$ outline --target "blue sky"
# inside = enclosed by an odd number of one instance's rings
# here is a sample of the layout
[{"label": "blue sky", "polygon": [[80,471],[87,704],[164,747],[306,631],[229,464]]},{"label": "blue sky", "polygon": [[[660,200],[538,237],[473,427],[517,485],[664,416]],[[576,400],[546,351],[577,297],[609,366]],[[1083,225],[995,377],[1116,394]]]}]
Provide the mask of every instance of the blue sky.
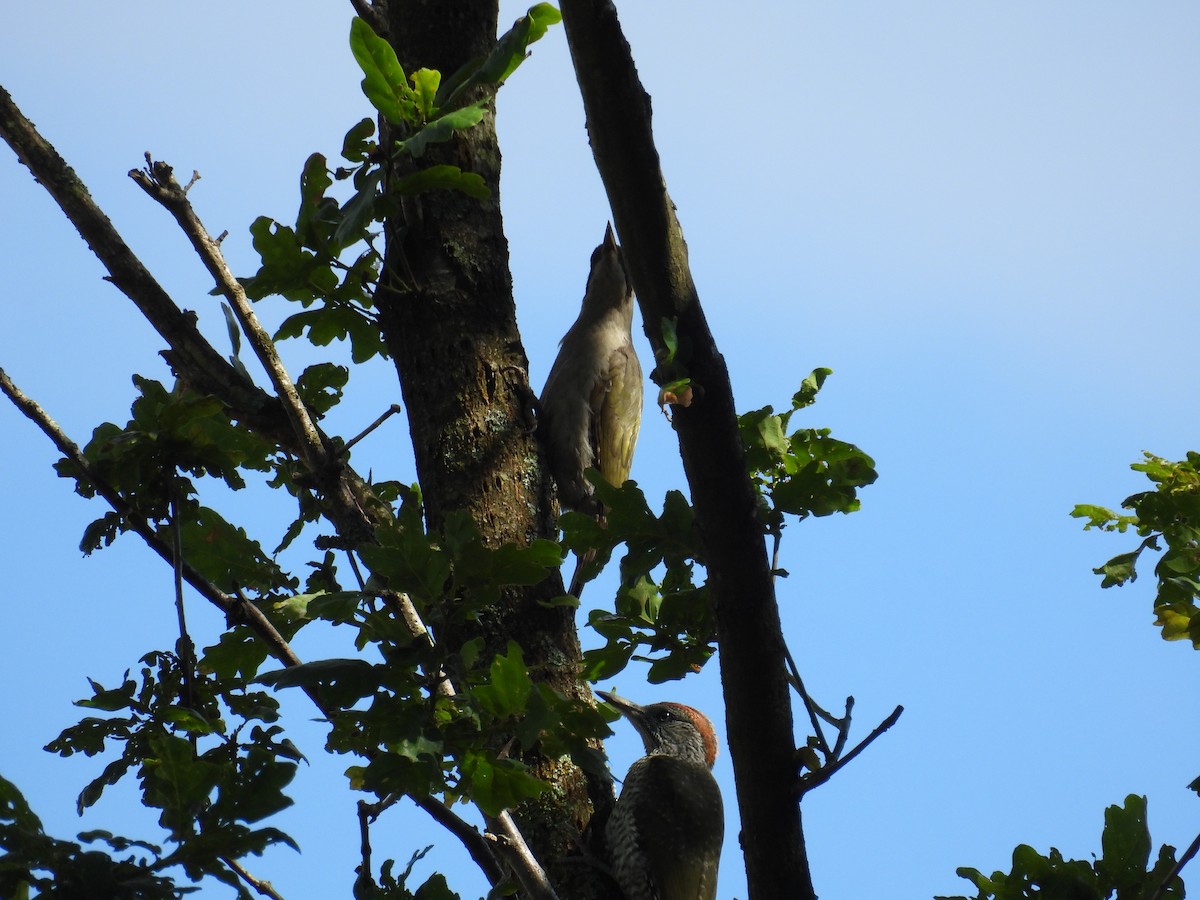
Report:
[{"label": "blue sky", "polygon": [[[642,78],[652,97],[665,174],[687,236],[697,285],[743,410],[786,401],[812,367],[835,369],[817,405],[795,424],[827,426],[873,455],[881,475],[855,516],[808,522],[787,529],[779,595],[789,643],[811,688],[828,706],[853,693],[859,737],[901,703],[902,722],[804,804],[816,889],[824,896],[924,897],[967,890],[954,867],[1002,868],[1018,842],[1083,857],[1097,850],[1104,806],[1145,792],[1154,840],[1185,847],[1200,828],[1200,803],[1184,786],[1199,773],[1195,653],[1160,641],[1150,619],[1151,583],[1103,593],[1090,569],[1132,542],[1083,532],[1067,512],[1079,501],[1114,505],[1145,483],[1127,468],[1145,449],[1174,459],[1195,447],[1195,344],[1200,296],[1200,8],[1190,3],[749,3],[665,0],[620,5]],[[219,347],[225,330],[204,273],[166,215],[124,176],[146,152],[203,177],[191,197],[239,273],[255,269],[246,229],[255,216],[294,217],[300,166],[314,149],[335,156],[345,130],[368,111],[347,46],[349,3],[208,3],[204,9],[130,1],[119,4],[26,4],[2,14],[0,81],[76,169],[118,227],[182,305],[197,310]],[[88,675],[112,683],[144,652],[174,640],[169,570],[131,539],[87,560],[76,549],[83,526],[102,512],[53,476],[50,444],[11,408],[0,407],[5,457],[0,483],[8,512],[0,532],[10,582],[0,612],[0,772],[20,785],[50,831],[65,837],[90,826],[154,839],[153,820],[118,789],[80,822],[73,798],[101,767],[97,760],[57,760],[39,749],[72,720]],[[0,230],[8,326],[0,331],[0,364],[82,444],[99,421],[126,421],[133,370],[163,379],[160,345],[39,188],[6,150],[0,152]],[[588,256],[608,219],[561,30],[553,30],[501,94],[502,193],[519,317],[535,384],[540,386],[581,297]],[[290,898],[346,893],[358,845],[340,760],[323,760],[321,728],[301,722],[296,737],[309,756],[285,823],[305,852],[275,851],[254,868]],[[462,853],[418,812],[384,821],[375,847],[402,860],[427,843],[464,897],[481,889]],[[649,408],[632,474],[652,498],[684,483],[669,426]],[[400,395],[388,365],[357,371],[330,428],[353,433]],[[681,699],[723,719],[715,665],[688,684],[646,687],[631,670],[608,685],[637,700]],[[354,459],[379,477],[414,478],[402,425],[393,419]],[[249,492],[212,501],[272,544],[289,510]],[[746,896],[731,818],[720,897]],[[190,619],[203,642],[220,633],[221,618],[194,599]],[[618,773],[640,752],[630,728],[608,743]],[[304,635],[297,649],[307,659],[345,649]],[[296,372],[317,356],[293,342],[284,355]],[[730,812],[735,808],[729,759],[717,766]],[[260,312],[276,323],[287,311],[268,302]],[[501,22],[514,20],[524,5],[504,3]],[[584,607],[601,603],[603,586],[593,585]]]}]

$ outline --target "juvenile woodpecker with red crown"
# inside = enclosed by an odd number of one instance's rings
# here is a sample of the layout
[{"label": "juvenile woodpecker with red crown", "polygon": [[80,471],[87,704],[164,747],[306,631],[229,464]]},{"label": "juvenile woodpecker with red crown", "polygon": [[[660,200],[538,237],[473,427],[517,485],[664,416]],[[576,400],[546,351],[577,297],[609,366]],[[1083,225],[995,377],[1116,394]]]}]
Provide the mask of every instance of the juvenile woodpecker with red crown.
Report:
[{"label": "juvenile woodpecker with red crown", "polygon": [[598,695],[628,719],[643,739],[646,755],[632,764],[605,830],[614,876],[627,900],[714,900],[724,829],[723,806],[720,791],[711,770],[718,752],[713,724],[698,710],[682,704],[665,702],[641,706],[610,693],[598,691]]}]

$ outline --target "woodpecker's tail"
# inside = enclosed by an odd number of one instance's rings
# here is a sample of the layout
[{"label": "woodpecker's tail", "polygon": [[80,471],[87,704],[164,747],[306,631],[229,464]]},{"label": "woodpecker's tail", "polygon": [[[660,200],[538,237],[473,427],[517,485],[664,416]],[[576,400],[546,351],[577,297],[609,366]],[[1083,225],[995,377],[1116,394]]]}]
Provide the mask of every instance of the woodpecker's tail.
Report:
[{"label": "woodpecker's tail", "polygon": [[583,571],[594,559],[596,555],[596,549],[590,549],[582,555],[576,558],[576,565],[570,583],[568,593],[578,599],[580,598],[583,588],[586,583],[583,577]]}]

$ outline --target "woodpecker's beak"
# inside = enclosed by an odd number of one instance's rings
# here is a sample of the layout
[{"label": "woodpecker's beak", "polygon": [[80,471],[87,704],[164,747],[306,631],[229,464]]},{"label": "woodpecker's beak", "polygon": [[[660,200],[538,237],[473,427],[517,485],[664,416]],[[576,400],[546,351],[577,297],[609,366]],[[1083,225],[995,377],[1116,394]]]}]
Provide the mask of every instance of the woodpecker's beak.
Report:
[{"label": "woodpecker's beak", "polygon": [[605,248],[610,251],[615,251],[617,248],[617,244],[611,223],[607,225],[604,243]]},{"label": "woodpecker's beak", "polygon": [[637,727],[644,715],[644,710],[642,706],[620,697],[614,693],[596,690],[595,694],[615,709]]},{"label": "woodpecker's beak", "polygon": [[633,711],[640,711],[641,707],[631,701],[626,700],[611,692],[596,690],[594,693],[604,701],[624,714],[626,710]]}]

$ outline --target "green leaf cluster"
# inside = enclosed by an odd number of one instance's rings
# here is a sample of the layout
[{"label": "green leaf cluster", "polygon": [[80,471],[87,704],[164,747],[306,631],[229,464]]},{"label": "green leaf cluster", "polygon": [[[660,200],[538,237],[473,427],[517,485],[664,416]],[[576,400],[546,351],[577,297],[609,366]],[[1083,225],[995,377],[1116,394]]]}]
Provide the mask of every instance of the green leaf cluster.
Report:
[{"label": "green leaf cluster", "polygon": [[[432,144],[445,142],[483,120],[491,94],[467,104],[463,99],[483,88],[493,90],[526,59],[527,48],[561,17],[548,3],[533,6],[485,57],[470,62],[445,82],[438,71],[423,68],[406,75],[391,45],[359,17],[351,22],[350,48],[364,75],[361,88],[394,132],[389,146],[383,147],[375,140],[376,124],[366,117],[346,133],[341,154],[345,164],[331,171],[323,154],[311,154],[301,175],[299,212],[293,227],[263,216],[249,228],[261,262],[258,272],[240,280],[248,296],[256,301],[275,294],[300,304],[305,310],[286,318],[275,335],[277,340],[306,335],[313,344],[324,347],[334,341],[349,341],[353,361],[358,363],[387,354],[372,301],[383,259],[375,244],[379,223],[398,212],[401,200],[429,190],[455,190],[482,201],[492,196],[482,177],[449,164],[416,165]],[[331,385],[329,371],[310,378],[325,395],[313,406],[320,414],[338,401],[348,373],[343,369],[336,374],[341,383]],[[335,182],[349,182],[353,192],[343,203],[330,194]]]},{"label": "green leaf cluster", "polygon": [[[548,786],[530,773],[520,756],[535,751],[551,757],[568,756],[598,772],[604,766],[587,742],[608,732],[602,718],[585,702],[559,695],[534,678],[517,643],[488,658],[478,637],[457,647],[414,636],[395,607],[401,595],[435,634],[453,634],[501,599],[507,587],[540,583],[563,561],[558,543],[542,540],[524,546],[486,546],[468,513],[451,514],[442,535],[425,534],[419,492],[406,490],[394,524],[377,530],[377,544],[358,548],[372,575],[366,592],[336,591],[297,596],[287,603],[290,615],[305,621],[322,620],[354,628],[357,649],[375,648],[382,661],[374,663],[358,658],[319,660],[257,676],[259,682],[276,688],[299,687],[314,693],[333,714],[327,748],[360,757],[366,762],[348,768],[351,786],[381,796],[397,793],[471,800],[491,815],[545,792]],[[220,645],[205,652],[208,665],[214,652],[223,672],[252,673],[263,660],[243,635],[226,635]],[[459,689],[455,692],[443,688],[447,675]]]},{"label": "green leaf cluster", "polygon": [[105,789],[133,773],[139,782],[143,805],[160,811],[159,821],[175,848],[156,862],[155,867],[181,866],[190,879],[212,876],[242,890],[237,878],[222,860],[261,854],[270,845],[281,843],[297,849],[293,840],[278,828],[253,826],[293,803],[285,793],[302,756],[278,724],[278,702],[262,691],[247,691],[240,681],[199,674],[188,677],[174,653],[155,651],[142,656],[139,680],[126,675],[120,685],[109,689],[92,680],[92,696],[77,702],[77,706],[107,714],[89,717],[63,731],[46,749],[65,757],[81,753],[91,758],[116,745],[121,753],[78,795],[79,812],[99,801]]},{"label": "green leaf cluster", "polygon": [[[572,511],[560,517],[564,546],[580,556],[595,551],[580,573],[588,581],[602,569],[619,543],[628,547],[620,565],[620,584],[612,610],[594,609],[588,615],[588,625],[605,640],[604,646],[585,651],[585,676],[594,681],[612,677],[634,660],[649,662],[648,679],[653,683],[677,679],[699,670],[715,650],[715,626],[707,584],[695,582],[695,565],[704,566],[704,554],[691,507],[679,491],[666,494],[661,515],[655,515],[634,481],[616,488],[589,471],[588,476],[606,510],[603,522]],[[746,450],[748,470],[759,500],[759,513],[766,533],[779,535],[786,513],[805,518],[858,510],[857,491],[877,478],[872,459],[856,447],[831,437],[828,429],[802,429],[786,433],[793,413],[812,404],[830,370],[817,368],[802,383],[788,412],[776,415],[770,406],[739,417],[739,427]],[[664,319],[663,332],[668,350],[659,364],[675,363],[681,350],[673,322]]]},{"label": "green leaf cluster", "polygon": [[[288,463],[274,445],[235,425],[220,402],[179,384],[169,391],[157,381],[134,375],[139,394],[132,405],[130,421],[123,427],[108,422],[98,426],[82,452],[92,476],[120,495],[134,517],[151,523],[168,546],[172,543],[171,504],[176,503],[184,556],[192,567],[223,591],[237,587],[262,592],[294,589],[295,584],[245,531],[199,503],[196,483],[185,475],[217,478],[234,491],[246,487],[243,471],[275,472],[275,485],[290,484]],[[79,547],[87,554],[110,544],[131,525],[128,518],[112,510],[87,526]],[[80,496],[95,497],[98,487],[68,458],[54,465],[60,477],[73,478]]]},{"label": "green leaf cluster", "polygon": [[[300,206],[294,226],[285,226],[263,215],[250,226],[253,245],[262,262],[255,275],[239,279],[248,297],[256,301],[275,294],[300,304],[305,310],[286,318],[274,336],[278,340],[306,335],[315,346],[326,346],[335,340],[349,340],[353,362],[359,363],[387,353],[379,329],[372,299],[382,260],[370,228],[387,213],[378,187],[384,172],[370,157],[375,123],[366,118],[347,133],[343,156],[360,161],[353,169],[338,169],[337,178],[352,178],[356,193],[343,204],[328,194],[335,181],[322,154],[313,153],[306,162],[301,177]],[[302,395],[307,402],[315,398],[314,411],[321,415],[337,402],[348,378],[348,370],[326,363],[323,370],[302,375],[298,382],[311,381],[310,389]],[[352,259],[342,257],[357,246]]]},{"label": "green leaf cluster", "polygon": [[620,583],[613,610],[593,609],[588,614],[588,625],[606,641],[605,646],[584,652],[584,675],[594,682],[614,676],[635,659],[649,663],[648,679],[654,683],[677,679],[700,669],[715,650],[715,628],[707,586],[694,583],[694,565],[704,559],[692,509],[680,491],[669,491],[665,498],[661,515],[654,514],[636,482],[629,481],[619,488],[606,483],[592,470],[587,474],[606,510],[604,523],[582,513],[566,513],[560,518],[564,545],[582,556],[592,549],[596,554],[581,573],[589,581],[605,566],[617,544],[626,544],[626,552],[620,563]]},{"label": "green leaf cluster", "polygon": [[788,435],[790,420],[794,413],[811,405],[831,370],[818,367],[807,377],[792,399],[791,410],[777,415],[771,405],[739,416],[739,428],[746,451],[751,477],[759,499],[759,513],[768,533],[778,534],[784,523],[784,516],[790,514],[802,519],[812,516],[826,516],[836,512],[849,513],[859,509],[858,489],[875,482],[877,475],[872,458],[854,445],[832,438],[829,429],[799,429]]},{"label": "green leaf cluster", "polygon": [[[961,868],[956,871],[980,890],[973,900],[1023,900],[1028,897],[1047,900],[1146,900],[1154,896],[1181,900],[1184,896],[1183,883],[1176,875],[1164,886],[1175,865],[1175,849],[1167,845],[1161,847],[1154,862],[1150,863],[1151,841],[1146,818],[1146,801],[1143,796],[1129,795],[1123,806],[1111,805],[1105,813],[1101,858],[1091,861],[1067,860],[1054,848],[1045,857],[1026,844],[1014,849],[1012,870],[1008,873],[996,872],[989,877],[972,868]],[[965,897],[946,897],[935,900],[969,900]]]},{"label": "green leaf cluster", "polygon": [[1134,494],[1124,500],[1121,507],[1133,513],[1127,516],[1095,505],[1077,505],[1071,515],[1086,520],[1084,528],[1123,533],[1131,530],[1142,539],[1133,550],[1117,555],[1093,571],[1102,577],[1101,587],[1119,586],[1136,580],[1142,554],[1148,549],[1161,552],[1154,568],[1157,584],[1154,608],[1157,624],[1166,640],[1189,639],[1195,648],[1200,649],[1200,489],[1200,453],[1188,451],[1186,459],[1174,462],[1146,453],[1143,461],[1132,464],[1131,468],[1144,474],[1155,485],[1154,489]]},{"label": "green leaf cluster", "polygon": [[401,507],[393,524],[376,530],[377,544],[360,547],[361,556],[375,574],[385,580],[390,589],[407,594],[422,613],[424,621],[434,626],[473,619],[483,607],[499,601],[504,587],[537,584],[562,564],[561,553],[556,541],[536,540],[524,546],[506,544],[499,547],[487,547],[468,511],[454,511],[447,516],[443,534],[435,537],[425,533],[419,490],[414,486],[403,493]]},{"label": "green leaf cluster", "polygon": [[71,898],[82,897],[100,897],[135,900],[175,900],[197,888],[177,887],[171,879],[158,874],[166,866],[160,846],[95,830],[78,835],[80,841],[89,844],[101,843],[107,846],[107,851],[85,849],[81,844],[52,837],[44,832],[42,824],[15,785],[0,776],[0,872],[0,897],[25,900],[36,890],[38,896]]},{"label": "green leaf cluster", "polygon": [[[132,380],[139,393],[131,408],[131,419],[123,428],[107,422],[98,426],[82,452],[92,471],[110,487],[119,492],[136,514],[153,522],[167,519],[170,497],[196,493],[190,481],[176,478],[176,471],[219,479],[234,491],[246,487],[240,470],[270,471],[275,461],[275,448],[248,431],[234,426],[220,401],[177,384],[170,392],[158,381],[135,375]],[[63,458],[54,466],[60,477],[76,479],[76,493],[89,498],[96,496],[96,487],[81,474],[72,461]],[[82,547],[86,553],[110,542],[121,528],[115,520],[109,527],[94,522]]]},{"label": "green leaf cluster", "polygon": [[[394,125],[406,126],[417,134],[409,140],[421,139],[404,149],[418,158],[428,143],[447,139],[455,130],[475,124],[479,119],[467,122],[473,113],[451,122],[446,122],[446,116],[473,109],[482,117],[483,102],[459,105],[461,98],[478,88],[496,89],[527,59],[529,45],[543,37],[550,26],[561,22],[561,14],[550,3],[538,3],[529,9],[497,43],[487,55],[468,62],[443,83],[439,72],[421,68],[407,77],[389,43],[376,35],[366,22],[356,18],[352,23],[350,42],[352,51],[364,74],[362,90],[374,107]],[[420,138],[420,131],[432,128],[431,136]]]}]

